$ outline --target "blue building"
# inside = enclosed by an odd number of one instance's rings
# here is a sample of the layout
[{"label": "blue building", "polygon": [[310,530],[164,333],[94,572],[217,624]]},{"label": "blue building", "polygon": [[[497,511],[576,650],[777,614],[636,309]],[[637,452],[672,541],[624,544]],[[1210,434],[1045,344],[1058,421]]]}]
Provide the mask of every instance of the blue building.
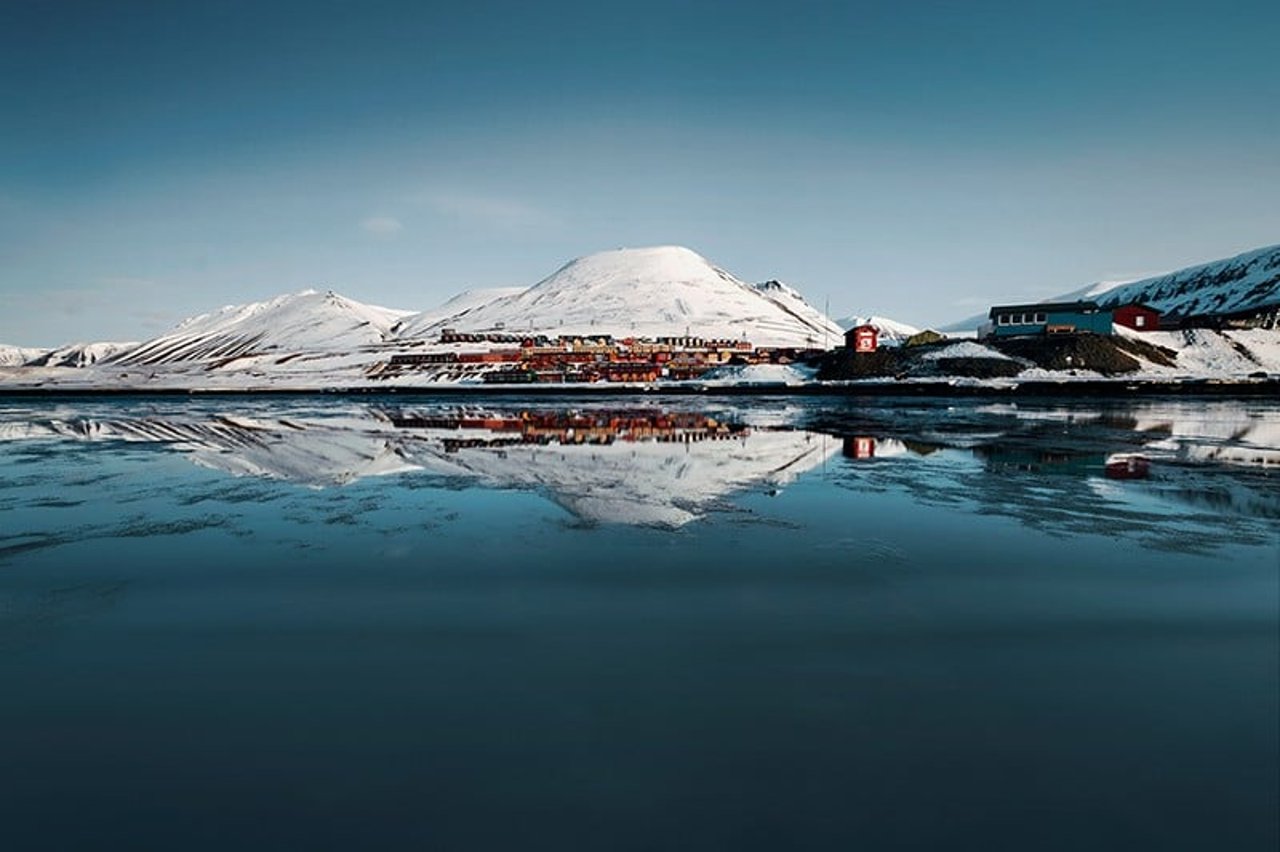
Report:
[{"label": "blue building", "polygon": [[992,307],[989,313],[993,334],[997,337],[1054,334],[1065,334],[1085,332],[1107,335],[1112,334],[1112,312],[1091,301],[1079,301],[1066,303],[1047,303],[1001,306]]}]

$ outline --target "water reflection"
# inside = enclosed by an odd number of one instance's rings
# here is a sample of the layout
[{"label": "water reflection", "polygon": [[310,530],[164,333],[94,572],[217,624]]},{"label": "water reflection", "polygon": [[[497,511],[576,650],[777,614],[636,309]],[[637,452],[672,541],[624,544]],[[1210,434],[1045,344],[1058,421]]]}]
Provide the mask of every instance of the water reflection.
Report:
[{"label": "water reflection", "polygon": [[808,427],[843,436],[843,455],[860,474],[852,488],[909,491],[918,502],[968,506],[970,511],[1013,517],[1034,528],[1061,535],[1084,533],[1137,538],[1158,549],[1207,551],[1231,542],[1274,543],[1280,509],[1280,409],[1275,404],[1171,402],[1130,404],[972,405],[912,405],[817,411],[806,422]]},{"label": "water reflection", "polygon": [[402,475],[433,483],[464,483],[492,488],[533,490],[546,495],[582,522],[681,527],[747,491],[776,493],[800,476],[817,470],[836,487],[903,492],[924,503],[957,503],[1059,532],[1110,531],[1119,534],[1161,527],[1160,514],[1142,501],[1174,502],[1195,514],[1198,525],[1216,531],[1198,544],[1238,533],[1238,519],[1280,520],[1280,406],[1256,402],[1012,405],[918,403],[868,406],[864,403],[799,400],[791,403],[749,400],[718,405],[677,400],[666,406],[600,403],[570,407],[520,400],[477,407],[427,402],[409,405],[363,404],[346,401],[116,401],[59,404],[50,411],[15,404],[0,410],[0,447],[55,448],[69,441],[95,446],[150,445],[180,454],[196,464],[227,473],[326,489],[374,476]]}]

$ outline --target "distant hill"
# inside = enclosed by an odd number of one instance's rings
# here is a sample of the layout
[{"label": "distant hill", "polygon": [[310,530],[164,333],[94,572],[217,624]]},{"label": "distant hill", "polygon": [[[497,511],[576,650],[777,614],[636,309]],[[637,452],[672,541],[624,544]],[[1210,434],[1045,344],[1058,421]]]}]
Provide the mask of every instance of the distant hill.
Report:
[{"label": "distant hill", "polygon": [[113,363],[148,365],[197,361],[209,361],[271,352],[330,351],[350,350],[387,341],[392,337],[391,328],[409,313],[362,304],[330,291],[325,293],[309,290],[298,293],[284,295],[262,302],[228,307],[185,320],[169,332],[113,357]]},{"label": "distant hill", "polygon": [[16,346],[0,344],[0,367],[14,367],[24,365],[49,353],[49,349]]},{"label": "distant hill", "polygon": [[25,361],[25,366],[71,367],[87,367],[110,359],[137,346],[137,342],[96,342],[68,344],[51,350],[43,350],[36,356]]},{"label": "distant hill", "polygon": [[846,330],[865,325],[871,325],[877,329],[879,340],[883,343],[902,343],[920,332],[920,328],[901,322],[879,316],[853,314],[837,320],[842,329]]},{"label": "distant hill", "polygon": [[1236,256],[1121,285],[1096,285],[1065,295],[1063,299],[1090,298],[1107,308],[1141,301],[1167,314],[1182,316],[1220,316],[1280,305],[1280,244],[1244,253]]},{"label": "distant hill", "polygon": [[[1052,302],[1091,299],[1107,308],[1141,301],[1165,313],[1186,317],[1197,316],[1220,316],[1269,307],[1280,307],[1280,244],[1253,250],[1231,257],[1128,283],[1096,283],[1050,298],[1030,301]],[[986,312],[943,326],[942,331],[972,330],[988,320]]]}]

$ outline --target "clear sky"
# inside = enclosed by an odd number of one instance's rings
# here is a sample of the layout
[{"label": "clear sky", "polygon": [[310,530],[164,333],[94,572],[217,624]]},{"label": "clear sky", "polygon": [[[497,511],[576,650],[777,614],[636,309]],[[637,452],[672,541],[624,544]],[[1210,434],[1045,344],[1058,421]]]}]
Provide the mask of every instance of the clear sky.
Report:
[{"label": "clear sky", "polygon": [[328,287],[362,301],[425,310],[464,288],[532,284],[572,257],[618,246],[685,244],[747,281],[782,278],[837,316],[858,310],[928,325],[972,314],[994,301],[1048,296],[1098,280],[1138,277],[1280,241],[1280,4],[1273,2],[715,2],[325,2],[4,2],[0,4],[0,342],[28,345],[150,336],[192,313],[308,287]]}]

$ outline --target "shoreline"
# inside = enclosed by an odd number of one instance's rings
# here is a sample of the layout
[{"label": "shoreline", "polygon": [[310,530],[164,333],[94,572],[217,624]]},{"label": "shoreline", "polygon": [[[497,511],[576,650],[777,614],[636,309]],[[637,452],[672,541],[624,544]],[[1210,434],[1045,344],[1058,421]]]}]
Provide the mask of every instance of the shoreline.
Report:
[{"label": "shoreline", "polygon": [[1123,397],[1271,397],[1280,400],[1280,376],[1263,379],[1208,379],[1172,381],[1084,380],[1070,381],[1035,380],[1004,386],[956,384],[948,382],[889,382],[817,383],[797,385],[586,385],[443,385],[432,387],[393,387],[353,386],[318,388],[133,388],[0,387],[0,398],[185,397],[271,397],[354,396],[441,397],[568,397],[637,396],[641,397],[686,396],[716,397],[720,396],[923,397],[1017,398],[1040,397],[1116,398]]}]

